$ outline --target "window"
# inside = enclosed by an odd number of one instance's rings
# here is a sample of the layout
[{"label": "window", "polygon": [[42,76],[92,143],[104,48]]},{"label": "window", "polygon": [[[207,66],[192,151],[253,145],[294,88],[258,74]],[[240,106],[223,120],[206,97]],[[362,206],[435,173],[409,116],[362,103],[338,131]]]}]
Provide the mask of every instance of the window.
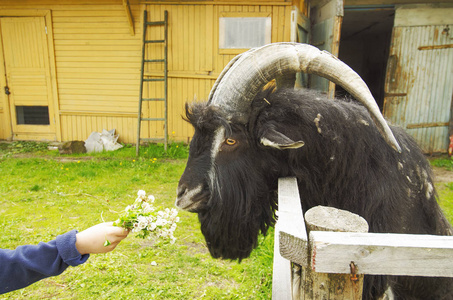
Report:
[{"label": "window", "polygon": [[255,13],[222,13],[219,19],[219,47],[222,54],[236,54],[242,52],[246,49],[263,46],[263,45],[271,43],[271,18],[269,14]]},{"label": "window", "polygon": [[47,106],[16,106],[16,117],[18,125],[50,125],[49,118],[49,112]]}]

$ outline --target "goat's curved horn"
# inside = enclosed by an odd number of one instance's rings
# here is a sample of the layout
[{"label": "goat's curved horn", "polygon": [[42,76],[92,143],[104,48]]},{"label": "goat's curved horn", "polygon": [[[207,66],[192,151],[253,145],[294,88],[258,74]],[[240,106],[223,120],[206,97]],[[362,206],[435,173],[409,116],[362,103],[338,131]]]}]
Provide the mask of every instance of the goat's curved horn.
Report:
[{"label": "goat's curved horn", "polygon": [[234,58],[225,68],[215,83],[209,95],[209,104],[223,108],[229,116],[237,118],[241,122],[246,123],[251,109],[250,103],[262,88],[273,79],[284,78],[300,72],[321,76],[341,86],[366,107],[386,142],[400,153],[401,149],[381,113],[372,95],[367,86],[360,76],[344,63],[328,52],[322,51],[311,45],[295,43],[274,43],[250,50]]}]

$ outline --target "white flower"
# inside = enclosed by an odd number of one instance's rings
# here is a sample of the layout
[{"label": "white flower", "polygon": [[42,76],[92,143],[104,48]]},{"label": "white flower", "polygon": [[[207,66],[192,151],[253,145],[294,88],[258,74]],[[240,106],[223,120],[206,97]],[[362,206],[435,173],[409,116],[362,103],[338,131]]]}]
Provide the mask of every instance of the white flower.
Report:
[{"label": "white flower", "polygon": [[149,204],[145,202],[142,205],[142,210],[144,214],[146,214],[154,211],[154,207],[153,207]]},{"label": "white flower", "polygon": [[139,224],[136,226],[140,229],[139,230],[145,229],[147,226],[148,225],[147,218],[143,216],[138,216],[137,219],[137,223],[135,224]]},{"label": "white flower", "polygon": [[156,223],[153,222],[149,224],[147,228],[149,229],[147,230],[154,231],[155,230],[157,226]]},{"label": "white flower", "polygon": [[141,229],[139,228],[139,224],[138,223],[134,223],[133,227],[132,232],[135,233],[139,232]]},{"label": "white flower", "polygon": [[149,195],[148,197],[148,201],[152,203],[154,203],[155,199],[156,198],[152,195]]},{"label": "white flower", "polygon": [[177,227],[176,222],[180,221],[177,210],[173,208],[166,208],[160,211],[157,211],[153,204],[155,200],[154,196],[150,195],[147,196],[145,191],[139,189],[134,204],[126,207],[125,211],[121,214],[119,219],[114,224],[118,226],[128,226],[128,229],[137,234],[138,237],[145,238],[159,238],[161,237],[174,243],[176,239],[173,234]]},{"label": "white flower", "polygon": [[162,226],[163,224],[163,220],[160,216],[156,221],[155,224],[158,226]]}]

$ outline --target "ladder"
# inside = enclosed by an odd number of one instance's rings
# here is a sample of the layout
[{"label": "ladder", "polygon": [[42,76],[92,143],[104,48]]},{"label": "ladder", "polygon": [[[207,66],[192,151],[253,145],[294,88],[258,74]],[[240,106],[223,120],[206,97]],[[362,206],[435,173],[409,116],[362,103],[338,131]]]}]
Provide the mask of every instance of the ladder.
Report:
[{"label": "ladder", "polygon": [[[165,151],[167,152],[168,136],[167,98],[168,94],[167,89],[168,86],[167,81],[168,66],[167,61],[167,50],[168,42],[167,44],[168,32],[168,12],[164,10],[164,20],[160,21],[148,22],[147,10],[144,10],[143,35],[141,68],[140,85],[139,97],[138,118],[137,140],[136,149],[136,155],[139,156],[139,147],[141,141],[159,142],[163,142]],[[143,121],[152,122],[164,122],[164,138],[140,138],[141,129],[141,125]],[[142,118],[142,107],[144,101],[158,101],[163,102],[164,109],[164,113],[163,117],[157,118]],[[143,98],[143,92],[145,84],[152,84],[164,89],[163,98]],[[162,44],[164,48],[164,57],[156,59],[148,59],[146,54],[147,50],[146,46],[150,44]],[[147,65],[153,63],[164,63],[164,68],[162,77],[156,78],[148,78],[152,75],[145,74],[145,68]],[[160,40],[147,40],[147,29],[152,26],[164,26],[164,39]]]}]

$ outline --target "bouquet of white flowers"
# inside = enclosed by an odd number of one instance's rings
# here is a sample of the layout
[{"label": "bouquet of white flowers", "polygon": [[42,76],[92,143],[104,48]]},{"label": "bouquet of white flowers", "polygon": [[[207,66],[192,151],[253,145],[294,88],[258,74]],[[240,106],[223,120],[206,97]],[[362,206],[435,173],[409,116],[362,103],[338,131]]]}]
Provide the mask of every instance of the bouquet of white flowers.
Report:
[{"label": "bouquet of white flowers", "polygon": [[156,211],[156,208],[153,206],[155,199],[152,195],[147,196],[145,191],[139,190],[134,204],[127,206],[124,212],[120,214],[119,219],[115,221],[113,225],[122,227],[129,230],[133,233],[136,233],[136,236],[141,238],[154,237],[167,239],[173,244],[176,239],[173,235],[179,221],[178,212],[175,208]]}]

